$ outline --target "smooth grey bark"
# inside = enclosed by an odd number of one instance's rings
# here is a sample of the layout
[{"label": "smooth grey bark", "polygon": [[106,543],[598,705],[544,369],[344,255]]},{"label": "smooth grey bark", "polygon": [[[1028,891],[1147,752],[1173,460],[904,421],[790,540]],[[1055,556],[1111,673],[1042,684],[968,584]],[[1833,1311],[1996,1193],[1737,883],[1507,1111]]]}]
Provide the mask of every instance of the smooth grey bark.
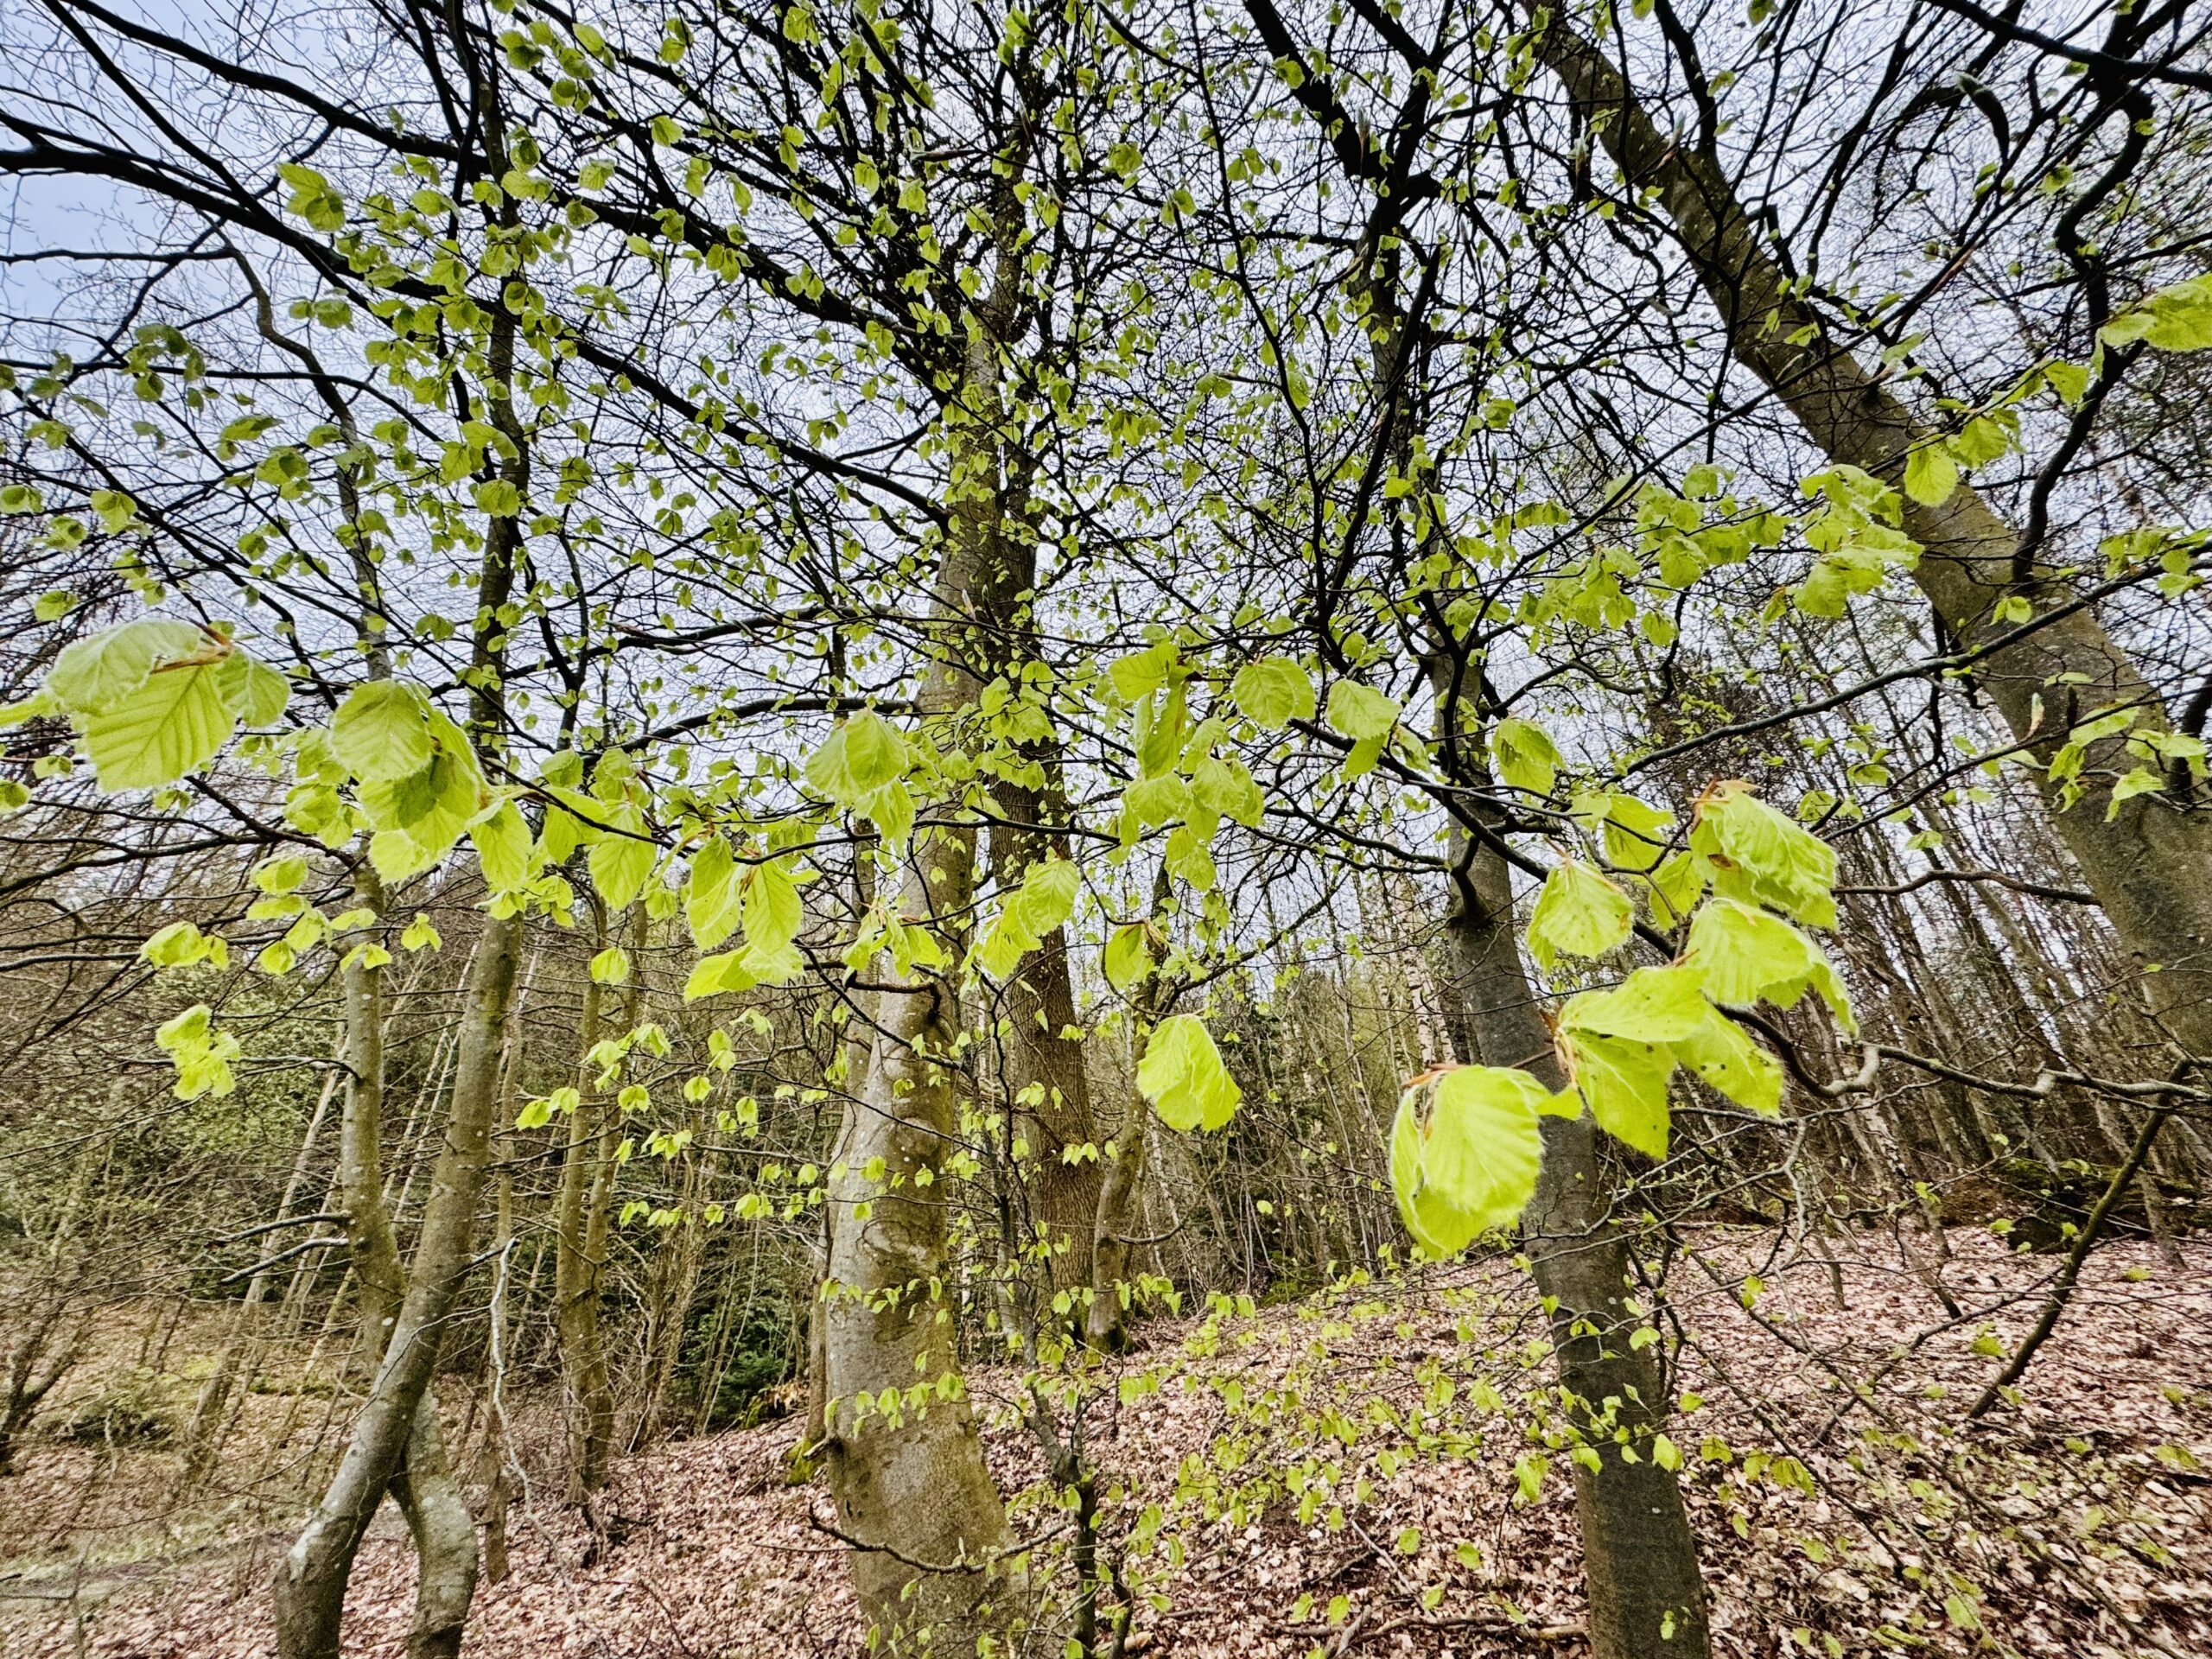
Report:
[{"label": "smooth grey bark", "polygon": [[[820,1310],[828,1469],[864,1613],[895,1647],[937,1642],[956,1652],[1005,1616],[993,1603],[992,1558],[1007,1537],[1003,1507],[985,1464],[973,1411],[957,1373],[948,1292],[948,1223],[938,1180],[960,1123],[956,1087],[963,1023],[957,976],[974,887],[977,832],[956,792],[925,805],[906,863],[898,908],[936,932],[948,957],[945,969],[900,974],[887,958],[876,963],[875,1027],[866,1082],[850,1111],[830,1192],[829,1272]],[[976,639],[977,596],[1001,554],[996,345],[982,325],[971,324],[966,372],[967,406],[958,416],[951,520],[931,599],[932,647],[917,696],[924,718],[947,722],[975,710],[982,688],[973,665],[988,658]]]},{"label": "smooth grey bark", "polygon": [[[1556,1304],[1551,1318],[1559,1379],[1568,1415],[1599,1455],[1599,1468],[1572,1465],[1585,1560],[1592,1659],[1698,1659],[1712,1650],[1707,1611],[1695,1543],[1675,1475],[1651,1459],[1650,1445],[1668,1411],[1656,1370],[1629,1339],[1642,1321],[1627,1306],[1630,1265],[1625,1241],[1616,1222],[1594,1124],[1586,1113],[1576,1119],[1541,1118],[1542,1154],[1536,1193],[1523,1218],[1523,1235],[1539,1292]],[[1449,1022],[1471,1034],[1481,1064],[1526,1069],[1554,1091],[1568,1085],[1522,958],[1513,915],[1510,873],[1500,853],[1459,830],[1452,838],[1455,893],[1446,929],[1465,1020]],[[1629,1462],[1613,1431],[1625,1428],[1638,1460]]]},{"label": "smooth grey bark", "polygon": [[522,922],[510,916],[488,919],[470,970],[448,1119],[414,1260],[370,1389],[337,1471],[301,1535],[276,1566],[272,1587],[281,1659],[336,1659],[346,1586],[358,1547],[385,1492],[397,1490],[415,1532],[423,1572],[410,1659],[439,1659],[457,1651],[475,1573],[475,1532],[455,1492],[449,1500],[430,1387],[445,1324],[471,1267],[474,1216],[486,1160],[507,1015],[518,962]]},{"label": "smooth grey bark", "polygon": [[[600,1279],[606,1248],[607,1213],[613,1171],[613,1128],[590,1052],[603,1036],[603,992],[599,982],[586,981],[579,1031],[578,1104],[568,1121],[556,1212],[556,1318],[562,1374],[569,1500],[583,1505],[605,1483],[614,1428],[614,1405],[600,1325]],[[607,941],[603,924],[593,941],[594,951]]]},{"label": "smooth grey bark", "polygon": [[[1796,294],[1721,168],[1694,143],[1661,132],[1618,70],[1596,44],[1554,15],[1534,36],[1536,56],[1556,74],[1633,189],[1653,191],[1726,327],[1731,353],[1784,402],[1814,443],[1833,459],[1899,484],[1909,452],[1932,438],[1881,378],[1834,340],[1821,315]],[[2189,1056],[2212,1056],[2212,813],[2183,810],[2162,795],[2139,795],[2110,810],[2111,784],[2135,766],[2117,734],[2088,747],[2081,800],[2063,811],[2046,789],[2058,831],[2124,944],[2146,967],[2145,993],[2167,1035]],[[2144,729],[2170,729],[2168,711],[2124,650],[2085,607],[1992,651],[1973,671],[2018,742],[2039,762],[2049,762],[2077,721],[2108,708],[2133,708]],[[1940,506],[1905,500],[1904,529],[1924,549],[1913,577],[1952,636],[1966,649],[1986,648],[2012,631],[1993,613],[2003,597],[2023,594],[2041,615],[2069,601],[2071,590],[2041,563],[2014,582],[2020,538],[1977,492],[1963,484]]]}]

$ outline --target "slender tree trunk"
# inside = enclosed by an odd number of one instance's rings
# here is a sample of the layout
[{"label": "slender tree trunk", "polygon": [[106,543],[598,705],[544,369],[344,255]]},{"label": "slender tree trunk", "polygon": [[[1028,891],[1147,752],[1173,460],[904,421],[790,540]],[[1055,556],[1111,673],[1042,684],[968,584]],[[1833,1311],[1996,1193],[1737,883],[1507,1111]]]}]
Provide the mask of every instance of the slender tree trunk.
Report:
[{"label": "slender tree trunk", "polygon": [[[571,1503],[585,1503],[605,1483],[613,1429],[613,1406],[600,1325],[600,1272],[603,1256],[607,1185],[611,1176],[609,1108],[596,1082],[598,1065],[589,1056],[603,1035],[603,988],[588,979],[583,990],[579,1035],[578,1105],[569,1116],[557,1198],[556,1239],[556,1302],[566,1433],[568,1495]],[[594,940],[594,950],[605,942],[607,931],[602,925]]]},{"label": "slender tree trunk", "polygon": [[[1000,993],[1003,1078],[1028,1154],[1018,1175],[1037,1243],[1050,1249],[1049,1290],[1075,1294],[1092,1283],[1092,1251],[1102,1187],[1100,1166],[1092,1160],[1068,1162],[1062,1153],[1096,1141],[1094,1115],[1077,1020],[1065,931],[1055,928],[1021,964]],[[1010,822],[993,825],[989,841],[991,874],[1001,891],[1018,886],[1026,869],[1051,853],[1067,856],[1066,836],[1022,826],[1059,821],[1065,810],[1056,788],[1041,791],[1001,779],[995,786],[997,811]],[[1033,578],[1033,556],[1027,582],[1014,575],[1024,593]],[[1057,753],[1046,763],[1048,774],[1058,766]],[[1070,1323],[1082,1323],[1082,1309],[1077,1308]]]},{"label": "slender tree trunk", "polygon": [[[1834,460],[1898,483],[1910,450],[1929,439],[1892,391],[1832,337],[1821,315],[1796,295],[1719,166],[1693,143],[1661,131],[1601,48],[1554,14],[1534,39],[1538,57],[1558,76],[1634,190],[1653,190],[1727,328],[1731,352],[1789,406],[1812,442]],[[2145,994],[2165,1033],[2187,1055],[2212,1056],[2212,813],[2184,810],[2158,794],[2112,803],[2111,784],[2135,766],[2117,734],[2088,747],[2081,800],[2066,810],[2047,797],[2059,832],[2123,943],[2146,968]],[[2078,721],[2107,708],[2133,709],[2142,729],[2167,729],[2168,714],[2157,694],[2091,610],[2084,607],[1997,650],[1974,665],[1974,677],[2030,754],[2047,764]],[[1924,550],[1913,576],[1949,632],[1966,648],[1985,647],[2011,629],[1994,614],[1999,601],[2019,593],[2043,615],[2069,601],[2069,587],[2039,563],[2014,581],[2020,539],[1975,490],[1962,485],[1940,506],[1905,501],[1904,528]]]},{"label": "slender tree trunk", "polygon": [[[1599,1459],[1597,1470],[1573,1464],[1594,1659],[1698,1659],[1710,1652],[1710,1632],[1696,1547],[1675,1475],[1652,1459],[1649,1446],[1669,1409],[1654,1366],[1629,1340],[1640,1322],[1627,1306],[1630,1265],[1625,1241],[1611,1214],[1611,1192],[1588,1114],[1576,1119],[1541,1118],[1543,1148],[1537,1192],[1522,1224],[1537,1288],[1554,1307],[1552,1320],[1559,1377],[1570,1415]],[[1522,959],[1514,924],[1510,873],[1500,855],[1455,831],[1453,865],[1457,891],[1447,925],[1460,995],[1481,1064],[1527,1069],[1554,1091],[1567,1084]],[[1637,1460],[1629,1461],[1614,1430],[1625,1429]]]},{"label": "slender tree trunk", "polygon": [[[933,1627],[945,1652],[972,1645],[974,1631],[995,1623],[986,1560],[1007,1537],[1003,1509],[984,1460],[972,1410],[957,1372],[948,1293],[948,1224],[938,1179],[959,1126],[955,1046],[963,1027],[957,976],[975,883],[976,831],[957,792],[925,806],[907,859],[899,910],[933,928],[946,948],[947,968],[901,976],[887,959],[877,963],[876,1027],[866,1084],[854,1107],[831,1186],[829,1277],[823,1292],[822,1329],[829,1476],[844,1530],[856,1542],[852,1561],[861,1610],[893,1643],[920,1643]],[[1000,552],[996,346],[982,327],[971,325],[967,370],[968,408],[956,413],[958,466],[951,519],[931,602],[937,637],[918,696],[925,719],[972,710],[982,690],[972,664],[988,659],[975,638],[977,595]]]},{"label": "slender tree trunk", "polygon": [[459,1057],[444,1141],[435,1171],[415,1260],[370,1389],[338,1470],[302,1534],[277,1564],[272,1586],[281,1659],[336,1659],[346,1583],[358,1548],[383,1496],[404,1476],[407,1507],[424,1569],[410,1654],[425,1658],[456,1653],[475,1568],[474,1536],[463,1507],[457,1516],[466,1532],[466,1572],[461,1571],[461,1535],[437,1483],[443,1466],[430,1388],[443,1329],[471,1267],[474,1213],[486,1166],[506,1017],[518,965],[523,924],[511,916],[488,919],[468,976]]}]

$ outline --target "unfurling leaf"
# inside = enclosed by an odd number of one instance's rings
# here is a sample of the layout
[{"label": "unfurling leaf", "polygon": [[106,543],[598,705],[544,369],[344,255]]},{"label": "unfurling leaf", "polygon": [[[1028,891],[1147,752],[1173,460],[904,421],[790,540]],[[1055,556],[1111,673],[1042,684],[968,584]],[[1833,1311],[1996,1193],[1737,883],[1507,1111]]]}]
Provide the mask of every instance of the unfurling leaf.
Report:
[{"label": "unfurling leaf", "polygon": [[1834,849],[1756,797],[1749,783],[1732,779],[1712,785],[1699,799],[1689,846],[1713,868],[1714,890],[1719,896],[1761,903],[1811,925],[1833,928],[1837,918],[1833,891],[1838,869]]},{"label": "unfurling leaf", "polygon": [[1153,1031],[1137,1070],[1137,1087],[1164,1122],[1181,1132],[1219,1129],[1231,1120],[1241,1100],[1241,1089],[1230,1076],[1209,1033],[1197,1015],[1177,1014],[1162,1020]]},{"label": "unfurling leaf", "polygon": [[1154,969],[1148,929],[1144,923],[1132,923],[1116,929],[1109,939],[1103,951],[1103,972],[1109,986],[1117,994],[1127,998]]},{"label": "unfurling leaf", "polygon": [[1393,1126],[1390,1173],[1402,1217],[1416,1241],[1433,1256],[1453,1255],[1482,1233],[1513,1225],[1534,1194],[1541,1154],[1539,1113],[1559,1110],[1555,1097],[1536,1077],[1522,1070],[1459,1065],[1406,1089]]},{"label": "unfurling leaf", "polygon": [[1498,721],[1489,736],[1492,766],[1499,779],[1511,787],[1541,797],[1550,794],[1562,763],[1559,751],[1548,734],[1533,722],[1520,719],[1508,719]]}]

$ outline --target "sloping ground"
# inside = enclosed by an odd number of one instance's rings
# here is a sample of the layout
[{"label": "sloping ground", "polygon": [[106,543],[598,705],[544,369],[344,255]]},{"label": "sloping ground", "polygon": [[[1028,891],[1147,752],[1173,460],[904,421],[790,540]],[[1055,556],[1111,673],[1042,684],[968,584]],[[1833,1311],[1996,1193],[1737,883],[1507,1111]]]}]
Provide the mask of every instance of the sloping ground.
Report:
[{"label": "sloping ground", "polygon": [[[1910,1259],[1883,1239],[1840,1265],[1762,1266],[1772,1234],[1713,1235],[1669,1275],[1675,1312],[1689,1335],[1681,1384],[1703,1402],[1674,1423],[1725,1654],[2212,1655],[2212,1247],[2195,1245],[2180,1269],[2133,1243],[2100,1251],[2065,1324],[2027,1377],[2025,1404],[1963,1429],[1963,1413],[2033,1318],[2050,1260],[2014,1258],[1961,1233],[1942,1278],[1965,1316],[1952,1320]],[[1542,1361],[1524,1281],[1500,1262],[1360,1287],[1247,1316],[1151,1325],[1147,1348],[1093,1382],[1086,1418],[1109,1541],[1137,1528],[1127,1579],[1142,1599],[1131,1651],[1183,1655],[1581,1655],[1579,1564],[1565,1457],[1541,1444]],[[516,1522],[512,1579],[481,1592],[467,1652],[479,1659],[718,1659],[855,1654],[861,1646],[837,1541],[808,1524],[827,1495],[786,1479],[792,1424],[665,1446],[620,1468],[611,1539],[588,1564],[585,1532],[547,1503]],[[258,1585],[279,1540],[96,1576],[75,1604],[0,1600],[0,1641],[9,1653],[202,1659],[270,1650]],[[379,1658],[401,1653],[412,1568],[389,1512],[354,1580],[346,1651]],[[1009,1490],[1030,1478],[1036,1459],[1024,1432],[1002,1426],[992,1443]],[[47,1573],[0,1591],[67,1595],[71,1580]],[[1054,1526],[1033,1494],[1016,1510],[1033,1534]]]}]

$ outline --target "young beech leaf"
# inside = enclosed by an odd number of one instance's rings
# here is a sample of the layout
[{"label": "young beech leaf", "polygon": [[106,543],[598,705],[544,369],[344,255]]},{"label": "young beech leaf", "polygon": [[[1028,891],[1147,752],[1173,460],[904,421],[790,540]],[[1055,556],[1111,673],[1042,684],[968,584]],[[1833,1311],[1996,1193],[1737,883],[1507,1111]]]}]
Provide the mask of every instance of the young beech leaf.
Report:
[{"label": "young beech leaf", "polygon": [[687,923],[695,943],[701,950],[710,950],[736,929],[741,915],[741,895],[737,861],[728,845],[719,836],[710,836],[692,858],[685,904]]},{"label": "young beech leaf", "polygon": [[1241,1089],[1230,1076],[1209,1033],[1197,1015],[1174,1014],[1160,1021],[1152,1032],[1135,1077],[1139,1090],[1164,1122],[1180,1132],[1217,1129],[1226,1125],[1234,1116],[1241,1098]]},{"label": "young beech leaf", "polygon": [[1752,1040],[1738,1025],[1716,1008],[1708,1008],[1708,1018],[1694,1033],[1673,1045],[1676,1059],[1730,1099],[1767,1117],[1778,1116],[1784,1083],[1781,1064]]},{"label": "young beech leaf", "polygon": [[1405,1226],[1424,1249],[1439,1257],[1456,1253],[1482,1233],[1512,1225],[1534,1194],[1541,1153],[1538,1113],[1555,1108],[1551,1092],[1526,1071],[1459,1065],[1419,1082],[1403,1091],[1393,1128],[1389,1164],[1393,1187]]},{"label": "young beech leaf", "polygon": [[81,719],[80,733],[101,789],[109,791],[168,785],[207,763],[234,730],[235,719],[217,683],[219,669],[214,663],[180,663],[155,669],[137,689]]},{"label": "young beech leaf", "polygon": [[2195,351],[2212,347],[2212,275],[2204,275],[2158,289],[2138,305],[2110,321],[2100,332],[2100,340],[2110,346],[2140,340],[2160,350],[2176,352]]},{"label": "young beech leaf", "polygon": [[1103,972],[1109,985],[1116,993],[1127,998],[1155,969],[1150,946],[1148,930],[1143,923],[1132,923],[1115,930],[1103,949]]},{"label": "young beech leaf", "polygon": [[334,717],[330,738],[331,751],[354,777],[365,782],[395,781],[419,772],[431,761],[434,747],[427,701],[418,689],[391,680],[365,682],[351,691]]},{"label": "young beech leaf", "polygon": [[1714,892],[1722,897],[1762,903],[1811,925],[1833,928],[1837,919],[1833,892],[1838,865],[1834,849],[1756,797],[1747,782],[1730,780],[1713,785],[1699,799],[1689,846],[1713,868]]},{"label": "young beech leaf", "polygon": [[533,842],[526,823],[512,800],[502,800],[492,810],[479,817],[467,829],[487,886],[494,893],[513,892],[524,887],[537,872],[531,856]]},{"label": "young beech leaf", "polygon": [[1564,1032],[1565,1046],[1576,1083],[1599,1125],[1611,1135],[1657,1160],[1665,1158],[1669,1135],[1668,1084],[1675,1064],[1673,1042],[1655,1042],[1576,1029]]},{"label": "young beech leaf", "polygon": [[1702,906],[1692,922],[1684,966],[1700,974],[1706,995],[1718,1003],[1747,1007],[1763,1001],[1786,1007],[1794,1006],[1809,988],[1819,992],[1847,1033],[1857,1030],[1845,987],[1821,947],[1807,935],[1772,914],[1731,899],[1717,897]]},{"label": "young beech leaf", "polygon": [[1948,453],[1938,444],[1924,442],[1909,453],[1904,479],[1905,493],[1914,500],[1929,506],[1941,505],[1950,499],[1957,486],[1959,467]]},{"label": "young beech leaf", "polygon": [[620,946],[608,946],[595,955],[589,964],[589,975],[593,982],[603,985],[620,985],[626,982],[631,975],[631,962],[627,953]]},{"label": "young beech leaf", "polygon": [[587,856],[587,868],[594,887],[610,909],[619,911],[629,906],[641,892],[658,859],[658,847],[650,840],[642,838],[645,826],[642,812],[633,802],[625,802],[600,815],[610,830],[591,846]]},{"label": "young beech leaf", "polygon": [[803,907],[797,888],[789,874],[775,862],[756,865],[746,876],[743,885],[742,918],[748,949],[769,956],[780,952],[794,942],[803,921]]},{"label": "young beech leaf", "polygon": [[743,963],[746,952],[734,950],[702,958],[693,968],[684,986],[683,999],[687,1003],[714,995],[740,992],[752,988],[758,981]]},{"label": "young beech leaf", "polygon": [[92,714],[118,703],[142,688],[157,665],[189,658],[213,645],[207,635],[193,625],[162,618],[148,618],[89,635],[71,644],[58,655],[46,677],[45,690],[72,713]]},{"label": "young beech leaf", "polygon": [[1650,871],[1665,853],[1667,832],[1675,821],[1673,814],[1624,792],[1590,791],[1576,795],[1573,814],[1592,833],[1599,836],[1605,859],[1619,868],[1638,873]]},{"label": "young beech leaf", "polygon": [[1694,966],[1638,969],[1614,989],[1582,993],[1569,1001],[1560,1013],[1560,1027],[1567,1031],[1622,1038],[1645,1043],[1669,1044],[1688,1037],[1703,1023],[1712,1011],[1704,994],[1702,973]]},{"label": "young beech leaf", "polygon": [[1555,745],[1541,728],[1524,719],[1501,720],[1491,730],[1490,740],[1491,761],[1498,777],[1510,786],[1541,797],[1550,794],[1562,761]]},{"label": "young beech leaf", "polygon": [[1344,776],[1351,779],[1371,771],[1392,733],[1400,712],[1397,704],[1386,696],[1352,681],[1338,681],[1331,690],[1327,707],[1327,723],[1342,734],[1355,740],[1343,763]]},{"label": "young beech leaf", "polygon": [[271,727],[280,720],[289,701],[289,684],[283,674],[234,648],[217,666],[217,683],[226,703],[239,721],[250,727]]},{"label": "young beech leaf", "polygon": [[1327,721],[1331,728],[1355,742],[1380,741],[1388,738],[1400,716],[1400,707],[1393,699],[1356,681],[1340,680],[1332,686],[1328,698]]},{"label": "young beech leaf", "polygon": [[1012,976],[1024,955],[1039,948],[1045,935],[1063,925],[1072,911],[1080,884],[1077,867],[1069,860],[1052,858],[1031,866],[1021,886],[1007,897],[994,925],[976,951],[976,959],[984,971],[1001,981]]},{"label": "young beech leaf", "polygon": [[849,810],[859,810],[872,794],[903,776],[912,760],[904,737],[887,721],[872,711],[862,711],[841,722],[804,765],[809,785],[824,797]]},{"label": "young beech leaf", "polygon": [[1532,955],[1548,972],[1559,955],[1600,957],[1624,942],[1632,931],[1633,906],[1627,895],[1602,875],[1583,865],[1570,861],[1559,865],[1548,875],[1531,915],[1526,938]]},{"label": "young beech leaf", "polygon": [[1296,662],[1283,657],[1269,657],[1247,664],[1236,674],[1230,692],[1236,707],[1256,725],[1268,730],[1283,730],[1295,721],[1313,719],[1318,705],[1310,676]]}]

